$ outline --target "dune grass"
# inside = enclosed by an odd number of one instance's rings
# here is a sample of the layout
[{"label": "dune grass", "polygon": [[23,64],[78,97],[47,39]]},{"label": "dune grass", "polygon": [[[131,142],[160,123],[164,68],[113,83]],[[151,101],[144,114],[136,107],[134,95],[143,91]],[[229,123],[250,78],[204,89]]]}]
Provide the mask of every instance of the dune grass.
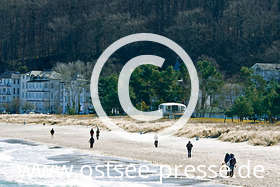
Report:
[{"label": "dune grass", "polygon": [[226,124],[222,123],[218,124],[214,123],[194,123],[187,125],[176,133],[177,136],[184,137],[192,138],[196,137],[209,138],[217,138],[222,141],[232,142],[234,143],[247,142],[252,145],[261,146],[270,146],[275,145],[280,143],[280,126],[273,124],[262,124],[242,123],[242,124],[234,123]]},{"label": "dune grass", "polygon": [[[175,134],[176,136],[180,137],[195,138],[193,137],[208,138],[216,138],[222,141],[235,142],[233,143],[244,142],[248,142],[249,144],[261,146],[272,146],[280,143],[280,121],[274,124],[270,124],[262,122],[255,123],[249,120],[244,121],[241,123],[236,120],[232,122],[228,118],[227,123],[224,123],[224,119],[210,118],[192,118],[186,125]],[[25,120],[26,124],[37,124],[39,125],[44,123],[47,125],[80,125],[92,127],[99,126],[102,130],[111,130],[94,115],[56,115],[34,114],[12,115],[4,114],[0,116],[0,122],[5,123],[14,123],[23,124]],[[174,124],[175,120],[163,119],[153,122],[140,122],[132,119],[126,116],[118,116],[111,118],[115,124],[126,131],[136,133],[141,133],[158,132]]]},{"label": "dune grass", "polygon": [[79,115],[57,115],[37,114],[1,114],[0,117],[0,122],[2,123],[23,124],[24,122],[28,125],[29,124],[34,124],[43,125],[45,122],[45,125],[80,125],[84,126],[95,127],[97,126],[102,129],[106,130],[110,130],[107,126],[103,124],[100,120],[92,115],[83,115],[85,116]]}]

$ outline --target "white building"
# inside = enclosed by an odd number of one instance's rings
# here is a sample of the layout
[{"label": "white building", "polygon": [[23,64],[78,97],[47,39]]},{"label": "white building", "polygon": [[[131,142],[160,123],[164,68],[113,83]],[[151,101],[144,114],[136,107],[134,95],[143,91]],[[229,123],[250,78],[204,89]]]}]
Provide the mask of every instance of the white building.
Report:
[{"label": "white building", "polygon": [[18,99],[19,99],[20,89],[20,74],[17,72],[5,72],[0,75],[0,107],[1,111],[5,111],[4,105],[8,104]]},{"label": "white building", "polygon": [[280,81],[280,64],[273,64],[261,63],[257,63],[251,67],[256,75],[260,75],[261,76],[267,81],[276,80]]},{"label": "white building", "polygon": [[182,116],[186,110],[187,107],[183,104],[177,103],[163,103],[159,105],[159,110],[162,110],[164,116],[168,116],[170,118],[174,118],[180,116]]},{"label": "white building", "polygon": [[21,93],[20,97],[21,103],[21,112],[24,113],[28,112],[45,113],[62,113],[63,99],[63,83],[60,78],[59,74],[53,71],[31,71],[21,75]]},{"label": "white building", "polygon": [[7,72],[0,74],[0,112],[14,112],[27,113],[31,112],[40,113],[59,113],[88,114],[92,106],[90,96],[89,81],[82,79],[78,76],[74,79],[67,82],[63,81],[59,73],[52,71],[30,71],[30,72],[23,74],[16,72]]}]

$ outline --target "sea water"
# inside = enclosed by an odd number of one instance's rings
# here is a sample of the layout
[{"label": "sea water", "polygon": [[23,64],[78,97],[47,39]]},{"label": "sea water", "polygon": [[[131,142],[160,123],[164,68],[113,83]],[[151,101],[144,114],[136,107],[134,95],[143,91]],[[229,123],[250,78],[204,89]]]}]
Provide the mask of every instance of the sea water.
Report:
[{"label": "sea water", "polygon": [[[164,183],[160,183],[159,172],[159,168],[148,163],[117,158],[101,156],[93,156],[89,154],[82,153],[74,149],[44,145],[17,139],[0,139],[0,187],[15,187],[60,186],[71,186],[112,187],[110,186],[123,187],[133,186],[135,187],[158,186],[213,186],[213,184],[209,185],[203,181],[187,179],[182,179],[172,178],[164,179]],[[156,173],[146,173],[147,177],[145,178],[138,176],[136,172],[129,174],[135,177],[132,178],[120,178],[114,177],[120,174],[111,168],[110,173],[111,178],[108,177],[98,178],[98,173],[94,169],[91,175],[90,171],[85,169],[85,173],[81,174],[81,168],[85,166],[94,168],[98,165],[105,165],[109,162],[113,165],[123,165],[123,168],[118,168],[124,173],[124,166],[132,165],[139,168],[143,164],[148,165],[150,170]],[[61,171],[56,171],[53,176],[49,171],[51,170],[45,170],[44,176],[40,175],[34,175],[40,173],[43,167],[55,169],[62,167],[69,169],[72,167],[74,174],[70,177],[64,174],[60,175]],[[106,174],[107,170],[101,167],[101,171]],[[37,166],[37,170],[34,170],[34,166]],[[33,175],[29,175],[32,171]],[[222,185],[214,185],[217,186],[224,186]]]}]

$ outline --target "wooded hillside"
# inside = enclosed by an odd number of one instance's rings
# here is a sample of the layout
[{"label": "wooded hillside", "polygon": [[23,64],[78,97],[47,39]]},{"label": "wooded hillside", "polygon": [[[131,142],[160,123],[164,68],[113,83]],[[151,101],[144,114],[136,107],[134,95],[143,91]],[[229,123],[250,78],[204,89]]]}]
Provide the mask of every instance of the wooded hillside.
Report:
[{"label": "wooded hillside", "polygon": [[[169,37],[183,47],[195,61],[202,55],[214,58],[218,64],[221,71],[232,74],[239,72],[241,66],[250,66],[257,62],[279,62],[280,56],[280,0],[157,0],[0,0],[0,71],[17,70],[22,72],[32,69],[51,69],[58,61],[65,62],[80,60],[94,62],[105,48],[120,37],[139,32],[150,32],[159,34]],[[138,55],[139,49],[137,47],[123,50],[116,56],[122,62],[126,57],[126,53],[131,56]],[[157,51],[155,47],[145,46],[145,52]]]}]

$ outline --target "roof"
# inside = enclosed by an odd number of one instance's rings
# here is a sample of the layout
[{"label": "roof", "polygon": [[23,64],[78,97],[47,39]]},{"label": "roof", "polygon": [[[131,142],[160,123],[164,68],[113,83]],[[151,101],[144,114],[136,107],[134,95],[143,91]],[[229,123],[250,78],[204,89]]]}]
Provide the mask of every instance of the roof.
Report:
[{"label": "roof", "polygon": [[38,76],[43,72],[41,71],[29,71],[31,72],[27,72],[26,75],[30,76],[34,75],[32,76]]},{"label": "roof", "polygon": [[0,73],[0,78],[13,78],[17,75],[20,75],[19,72],[5,72],[1,74]]},{"label": "roof", "polygon": [[280,64],[275,64],[261,63],[257,63],[251,67],[254,69],[259,68],[262,70],[276,71],[280,71]]},{"label": "roof", "polygon": [[183,104],[179,103],[163,103],[159,105],[170,106],[175,106],[173,105],[178,106],[182,106],[187,107]]},{"label": "roof", "polygon": [[26,75],[40,78],[55,79],[61,79],[60,76],[61,78],[60,74],[54,71],[31,71],[25,74]]}]

